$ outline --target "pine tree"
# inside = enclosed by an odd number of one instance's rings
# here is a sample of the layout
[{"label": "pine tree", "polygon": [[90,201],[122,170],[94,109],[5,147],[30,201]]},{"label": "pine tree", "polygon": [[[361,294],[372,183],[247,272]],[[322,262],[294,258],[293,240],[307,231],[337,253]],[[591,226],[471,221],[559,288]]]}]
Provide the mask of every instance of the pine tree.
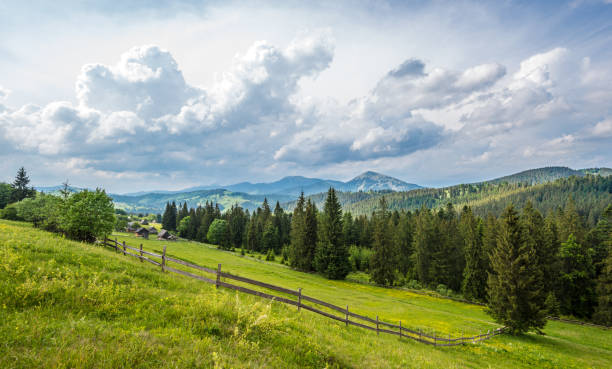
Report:
[{"label": "pine tree", "polygon": [[308,268],[307,270],[311,271],[315,271],[315,258],[318,242],[318,211],[314,202],[308,199],[306,205],[304,216],[304,239],[303,243],[304,251],[303,256],[304,262],[304,266]]},{"label": "pine tree", "polygon": [[414,248],[413,246],[414,232],[412,221],[412,216],[410,212],[401,214],[394,239],[398,260],[398,269],[401,275],[404,277],[408,276],[412,278],[414,271],[414,264],[413,260]]},{"label": "pine tree", "polygon": [[173,201],[171,205],[170,212],[170,216],[168,226],[169,226],[168,230],[176,231],[177,227],[177,207],[175,202]]},{"label": "pine tree", "polygon": [[370,269],[370,274],[373,281],[378,284],[388,286],[393,285],[395,280],[396,260],[397,260],[393,244],[392,233],[394,226],[394,222],[387,209],[387,203],[383,195],[380,201],[379,208],[374,217],[373,252]]},{"label": "pine tree", "polygon": [[317,248],[315,263],[317,270],[329,279],[344,279],[351,269],[349,259],[348,249],[342,239],[342,210],[335,193],[334,189],[330,188],[328,192],[324,207],[324,211],[321,224],[320,235],[320,239]]},{"label": "pine tree", "polygon": [[544,219],[538,210],[535,209],[529,200],[525,205],[522,210],[521,220],[526,231],[526,240],[531,243],[531,247],[535,250],[538,265],[543,274],[544,282],[543,288],[546,295],[553,290],[553,283],[556,281],[557,277],[552,271],[555,264],[555,260],[557,251],[555,245],[553,232],[546,224]]},{"label": "pine tree", "polygon": [[605,261],[600,275],[598,281],[597,291],[598,295],[598,305],[593,318],[597,323],[612,326],[612,233],[609,233],[609,244],[608,249],[609,253]]},{"label": "pine tree", "polygon": [[525,230],[515,209],[511,205],[502,213],[501,224],[497,245],[491,257],[492,272],[488,277],[489,313],[496,321],[507,326],[512,334],[519,334],[534,328],[537,332],[545,326],[547,310],[545,304],[546,295],[543,291],[543,277],[536,261],[536,253],[531,242],[526,241]]},{"label": "pine tree", "polygon": [[561,279],[561,291],[560,296],[561,310],[564,314],[577,316],[583,318],[589,318],[592,314],[595,303],[595,291],[594,268],[591,258],[593,251],[578,244],[573,234],[570,234],[566,242],[561,243],[560,255],[562,264]]},{"label": "pine tree", "polygon": [[170,225],[171,211],[171,207],[169,202],[167,202],[166,205],[164,213],[162,217],[162,228],[166,230],[170,230],[171,229]]},{"label": "pine tree", "polygon": [[459,227],[464,243],[464,250],[466,263],[463,275],[463,279],[462,288],[463,294],[467,299],[483,301],[486,296],[487,272],[487,265],[486,256],[483,249],[482,236],[483,231],[482,220],[474,218],[471,208],[465,206],[462,211]]},{"label": "pine tree", "polygon": [[26,198],[34,198],[36,191],[32,188],[27,188],[30,181],[29,177],[28,177],[24,167],[21,167],[18,171],[15,179],[12,185],[13,189],[11,196],[11,202],[17,202],[22,200]]},{"label": "pine tree", "polygon": [[302,192],[296,203],[291,221],[291,234],[290,239],[291,239],[289,255],[290,263],[291,267],[295,268],[302,271],[309,271],[312,265],[306,261],[305,254],[305,231],[306,233],[305,224],[305,202],[304,193]]},{"label": "pine tree", "polygon": [[430,210],[423,206],[417,213],[415,223],[414,244],[415,254],[414,254],[416,273],[419,281],[425,285],[431,284],[433,278],[430,274],[432,259],[432,251],[438,241],[433,216]]}]

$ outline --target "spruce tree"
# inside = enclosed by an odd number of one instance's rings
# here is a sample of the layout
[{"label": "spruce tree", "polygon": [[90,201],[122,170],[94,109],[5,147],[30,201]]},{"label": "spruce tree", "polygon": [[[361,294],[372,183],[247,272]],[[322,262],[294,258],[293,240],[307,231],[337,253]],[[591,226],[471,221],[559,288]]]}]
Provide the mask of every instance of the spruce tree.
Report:
[{"label": "spruce tree", "polygon": [[546,323],[546,316],[547,310],[545,304],[546,295],[543,290],[543,277],[536,260],[536,252],[533,248],[533,244],[526,239],[525,229],[512,205],[506,208],[501,217],[498,241],[491,257],[492,272],[488,279],[488,312],[496,321],[508,327],[511,333],[520,334],[533,329],[539,332]]},{"label": "spruce tree", "polygon": [[466,264],[463,273],[463,277],[462,290],[464,297],[470,300],[476,300],[483,301],[486,297],[487,273],[487,265],[486,256],[483,249],[482,236],[483,230],[482,221],[475,218],[470,207],[465,206],[462,210],[459,227],[463,239]]},{"label": "spruce tree", "polygon": [[433,216],[430,210],[424,206],[418,211],[415,221],[414,246],[415,254],[414,255],[416,273],[419,281],[425,285],[431,284],[433,278],[430,274],[432,259],[432,252],[437,241],[436,236],[436,231]]},{"label": "spruce tree", "polygon": [[612,326],[612,231],[608,237],[608,249],[609,253],[605,261],[600,275],[598,281],[597,291],[598,295],[598,305],[595,313],[593,317],[594,321],[602,325]]},{"label": "spruce tree", "polygon": [[304,216],[304,235],[303,248],[304,246],[303,259],[304,267],[309,271],[315,271],[315,258],[318,242],[318,211],[314,202],[309,199],[307,200]]},{"label": "spruce tree", "polygon": [[291,230],[290,237],[291,241],[289,251],[290,266],[302,271],[307,271],[310,269],[310,265],[306,265],[305,255],[305,231],[306,233],[305,224],[305,202],[304,193],[302,192],[296,203],[291,221]]},{"label": "spruce tree", "polygon": [[325,202],[320,231],[320,240],[317,246],[315,262],[318,271],[330,279],[344,279],[351,269],[349,259],[348,249],[342,239],[342,210],[335,193],[334,189],[330,188]]},{"label": "spruce tree", "polygon": [[15,179],[12,185],[13,190],[11,194],[11,202],[17,202],[22,200],[26,198],[34,198],[36,191],[32,188],[27,188],[30,181],[29,177],[28,177],[24,167],[21,167],[18,171]]},{"label": "spruce tree", "polygon": [[167,202],[166,205],[165,210],[162,217],[162,228],[166,230],[170,230],[171,229],[169,225],[170,224],[171,212],[171,207],[169,202]]},{"label": "spruce tree", "polygon": [[379,203],[379,208],[375,215],[373,220],[374,224],[373,241],[373,253],[370,268],[370,274],[373,281],[378,284],[386,286],[392,286],[395,280],[396,261],[397,257],[394,248],[392,235],[394,226],[394,221],[388,212],[387,207],[387,203],[383,195]]},{"label": "spruce tree", "polygon": [[562,313],[583,318],[590,318],[596,301],[595,296],[595,291],[594,268],[591,258],[593,251],[577,243],[573,234],[570,234],[567,241],[561,244],[560,256],[562,264],[561,279],[561,291],[560,295],[561,309]]},{"label": "spruce tree", "polygon": [[413,255],[414,253],[413,240],[414,236],[413,221],[411,212],[401,214],[394,239],[398,262],[398,270],[403,277],[413,277],[414,269]]}]

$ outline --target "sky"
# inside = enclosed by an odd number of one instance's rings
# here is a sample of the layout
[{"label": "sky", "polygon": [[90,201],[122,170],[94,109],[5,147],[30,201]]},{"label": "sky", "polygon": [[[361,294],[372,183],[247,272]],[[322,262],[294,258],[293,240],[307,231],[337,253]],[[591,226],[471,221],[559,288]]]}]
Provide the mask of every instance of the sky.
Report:
[{"label": "sky", "polygon": [[489,179],[532,168],[547,166],[612,167],[612,0],[532,1],[247,1],[141,1],[9,1],[0,2],[0,181],[12,181],[19,167],[24,166],[35,186],[57,185],[65,181],[80,187],[101,187],[115,193],[161,189],[174,190],[199,185],[273,181],[289,175],[347,180],[369,169],[413,183],[435,187]]}]

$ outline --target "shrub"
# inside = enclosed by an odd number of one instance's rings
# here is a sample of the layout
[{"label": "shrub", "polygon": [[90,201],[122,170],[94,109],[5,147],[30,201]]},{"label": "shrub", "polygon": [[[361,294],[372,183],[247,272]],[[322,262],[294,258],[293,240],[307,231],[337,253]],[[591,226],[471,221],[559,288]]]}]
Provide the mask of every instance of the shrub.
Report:
[{"label": "shrub", "polygon": [[418,290],[422,289],[422,286],[419,281],[412,279],[407,285],[408,288]]}]

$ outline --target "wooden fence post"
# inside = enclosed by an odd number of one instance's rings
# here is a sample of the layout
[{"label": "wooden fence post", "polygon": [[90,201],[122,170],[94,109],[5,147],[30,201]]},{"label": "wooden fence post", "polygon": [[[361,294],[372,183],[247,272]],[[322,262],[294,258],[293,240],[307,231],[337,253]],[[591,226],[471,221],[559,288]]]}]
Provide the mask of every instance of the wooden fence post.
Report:
[{"label": "wooden fence post", "polygon": [[219,286],[220,280],[221,267],[221,264],[218,264],[218,266],[216,278],[216,288],[220,287]]},{"label": "wooden fence post", "polygon": [[419,340],[422,340],[421,328],[420,330],[420,327],[418,331],[419,335]]},{"label": "wooden fence post", "polygon": [[117,244],[118,244],[117,237],[115,237],[114,243],[114,247],[117,252],[119,251]]},{"label": "wooden fence post", "polygon": [[162,261],[161,266],[162,271],[164,271],[165,265],[166,255],[165,257],[166,253],[166,246],[164,246],[162,257]]},{"label": "wooden fence post", "polygon": [[399,320],[399,334],[401,340],[402,337],[402,331],[401,320]]},{"label": "wooden fence post", "polygon": [[123,250],[123,254],[126,255],[127,255],[126,252],[126,246],[125,241],[122,242]]},{"label": "wooden fence post", "polygon": [[346,309],[346,317],[345,322],[346,320],[346,325],[348,328],[349,322],[349,308],[347,304]]},{"label": "wooden fence post", "polygon": [[298,288],[298,312],[300,312],[301,306],[302,289],[303,288]]},{"label": "wooden fence post", "polygon": [[436,334],[434,331],[433,335],[434,339],[434,346],[437,346],[437,341]]},{"label": "wooden fence post", "polygon": [[379,318],[377,314],[376,321],[376,330],[378,336],[379,334]]},{"label": "wooden fence post", "polygon": [[141,242],[140,247],[140,260],[141,262],[145,261],[143,259],[143,245]]}]

